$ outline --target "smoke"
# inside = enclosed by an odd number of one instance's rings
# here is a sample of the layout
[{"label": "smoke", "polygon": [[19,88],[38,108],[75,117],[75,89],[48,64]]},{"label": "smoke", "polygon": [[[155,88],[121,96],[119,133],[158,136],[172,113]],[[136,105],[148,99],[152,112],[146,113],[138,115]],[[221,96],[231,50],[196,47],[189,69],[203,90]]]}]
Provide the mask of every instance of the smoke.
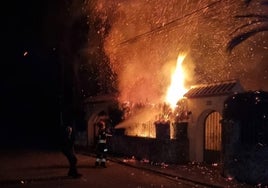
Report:
[{"label": "smoke", "polygon": [[[113,70],[118,76],[119,101],[144,102],[148,102],[152,103],[159,102],[163,99],[170,82],[170,78],[171,70],[175,68],[178,54],[188,52],[194,37],[185,33],[196,33],[198,23],[198,19],[194,19],[195,15],[189,15],[185,18],[188,13],[194,11],[196,7],[203,5],[199,2],[186,2],[182,3],[177,1],[162,1],[158,0],[148,1],[119,1],[105,2],[105,7],[103,1],[98,1],[97,9],[96,13],[101,15],[106,14],[111,25],[111,29],[108,36],[105,40],[105,49],[110,61]],[[183,67],[192,71],[194,70],[194,65],[191,59],[191,55],[192,54],[188,53],[185,62],[189,63]],[[195,75],[189,72],[189,75]]]},{"label": "smoke", "polygon": [[170,81],[170,69],[175,66],[178,54],[185,52],[187,53],[184,66],[188,73],[188,77],[187,84],[206,83],[231,79],[239,79],[245,88],[249,90],[260,89],[268,89],[266,84],[268,71],[267,62],[268,56],[267,49],[267,33],[261,33],[253,37],[238,47],[230,55],[226,51],[226,45],[233,36],[234,32],[239,32],[238,28],[247,20],[235,18],[236,14],[248,14],[253,11],[260,13],[263,11],[257,4],[252,3],[249,7],[243,6],[242,2],[233,0],[190,0],[183,1],[175,0],[168,1],[156,0],[117,0],[111,1],[97,0],[94,8],[95,14],[105,22],[110,24],[109,32],[105,39],[105,51],[109,59],[111,67],[118,77],[119,100],[123,101],[140,102],[159,102],[164,96]]},{"label": "smoke", "polygon": [[159,109],[151,107],[144,107],[139,109],[132,113],[134,114],[132,115],[124,121],[115,126],[116,129],[123,128],[128,128],[136,124],[137,125],[141,125],[143,123],[155,121],[157,120],[159,113]]}]

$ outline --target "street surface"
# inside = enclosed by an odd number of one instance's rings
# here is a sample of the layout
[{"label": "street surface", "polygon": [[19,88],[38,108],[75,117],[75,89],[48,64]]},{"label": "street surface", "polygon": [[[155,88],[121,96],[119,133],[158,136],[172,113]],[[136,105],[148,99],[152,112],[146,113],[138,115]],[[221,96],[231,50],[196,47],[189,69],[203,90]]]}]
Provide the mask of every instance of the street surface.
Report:
[{"label": "street surface", "polygon": [[0,188],[21,188],[19,187],[27,188],[43,188],[47,187],[52,188],[69,188],[73,187],[86,188],[92,187],[101,188],[113,187],[136,188],[157,187],[162,188],[183,187],[196,187],[193,183],[175,179],[156,173],[137,168],[132,167],[108,160],[107,164],[107,168],[95,168],[94,166],[95,158],[87,155],[77,154],[78,160],[78,170],[83,176],[79,179],[73,179],[66,176],[68,169],[68,163],[65,157],[58,151],[47,151],[25,150],[16,150],[12,151],[0,151],[0,164],[1,168],[0,173]]}]

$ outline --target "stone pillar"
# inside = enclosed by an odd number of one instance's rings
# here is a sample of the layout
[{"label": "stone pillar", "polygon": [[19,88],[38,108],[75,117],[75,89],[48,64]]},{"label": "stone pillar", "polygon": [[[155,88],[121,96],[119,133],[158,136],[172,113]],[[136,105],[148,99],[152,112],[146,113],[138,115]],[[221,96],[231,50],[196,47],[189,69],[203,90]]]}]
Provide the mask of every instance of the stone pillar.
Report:
[{"label": "stone pillar", "polygon": [[175,139],[182,140],[186,140],[188,139],[187,132],[188,122],[176,122],[175,125]]},{"label": "stone pillar", "polygon": [[170,139],[170,122],[168,121],[158,121],[156,122],[155,122],[156,138],[157,139]]}]

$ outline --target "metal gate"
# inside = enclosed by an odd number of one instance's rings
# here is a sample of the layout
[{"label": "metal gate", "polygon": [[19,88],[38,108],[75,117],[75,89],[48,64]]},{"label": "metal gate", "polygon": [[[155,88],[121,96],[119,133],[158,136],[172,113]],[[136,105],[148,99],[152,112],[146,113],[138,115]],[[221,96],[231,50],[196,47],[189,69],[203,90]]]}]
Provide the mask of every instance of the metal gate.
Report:
[{"label": "metal gate", "polygon": [[205,135],[204,142],[204,162],[212,164],[211,163],[221,162],[220,161],[221,141],[221,134],[222,134],[220,121],[222,118],[219,112],[211,112],[213,113],[209,114],[205,120],[205,132],[204,137]]}]

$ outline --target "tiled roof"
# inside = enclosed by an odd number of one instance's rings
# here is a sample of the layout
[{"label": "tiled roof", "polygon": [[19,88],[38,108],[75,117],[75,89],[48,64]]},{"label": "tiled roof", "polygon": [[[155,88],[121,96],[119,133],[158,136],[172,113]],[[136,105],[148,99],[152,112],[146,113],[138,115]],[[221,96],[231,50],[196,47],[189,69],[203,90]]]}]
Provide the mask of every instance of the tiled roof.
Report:
[{"label": "tiled roof", "polygon": [[183,95],[188,98],[203,97],[211,96],[222,95],[230,94],[234,93],[234,90],[233,90],[235,86],[239,85],[239,87],[241,87],[238,81],[236,80],[229,80],[231,81],[227,81],[210,84],[205,84],[193,86],[191,88],[188,92]]}]

